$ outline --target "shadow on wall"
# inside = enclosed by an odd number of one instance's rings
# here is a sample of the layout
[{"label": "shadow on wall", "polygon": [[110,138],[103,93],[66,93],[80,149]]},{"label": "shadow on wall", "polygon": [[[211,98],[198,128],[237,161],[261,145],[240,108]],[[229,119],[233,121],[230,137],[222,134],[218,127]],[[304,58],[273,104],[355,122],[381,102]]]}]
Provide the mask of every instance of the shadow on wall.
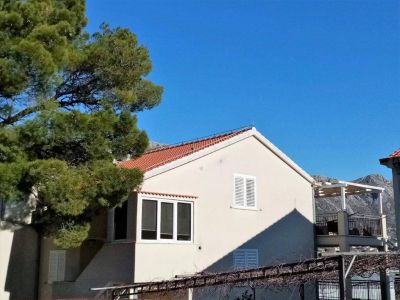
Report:
[{"label": "shadow on wall", "polygon": [[[269,227],[241,245],[236,249],[258,249],[259,266],[265,266],[300,261],[314,257],[315,253],[314,238],[314,225],[296,209],[291,212]],[[258,288],[256,292],[257,300],[262,299],[300,299],[299,288],[295,286],[290,289],[276,290],[272,289]],[[194,294],[194,299],[236,299],[247,289],[245,288],[236,288],[229,291],[215,290],[213,292],[197,291]],[[220,272],[234,269],[233,260],[233,255],[234,251],[232,251],[210,266],[204,271],[209,272]],[[306,288],[306,295],[305,299],[314,299],[314,289],[311,285]],[[253,290],[248,289],[250,293]]]},{"label": "shadow on wall", "polygon": [[[32,226],[26,225],[16,227],[12,230],[13,234],[11,249],[9,255],[9,260],[4,289],[5,291],[9,292],[9,300],[31,299],[35,299],[37,295],[37,291],[36,287],[37,281],[39,252],[38,243],[38,234]],[[8,253],[1,253],[1,255],[8,255]]]}]

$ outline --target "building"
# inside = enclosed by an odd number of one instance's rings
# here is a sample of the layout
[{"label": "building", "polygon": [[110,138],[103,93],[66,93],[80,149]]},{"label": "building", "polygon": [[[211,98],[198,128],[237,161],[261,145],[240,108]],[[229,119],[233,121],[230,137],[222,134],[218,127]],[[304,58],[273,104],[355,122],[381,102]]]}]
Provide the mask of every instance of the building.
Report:
[{"label": "building", "polygon": [[[39,289],[41,299],[93,296],[97,295],[90,288],[108,286],[115,284],[152,281],[172,278],[177,275],[192,274],[203,271],[218,271],[253,267],[300,260],[315,256],[314,231],[313,178],[304,171],[254,128],[246,128],[173,146],[168,146],[148,152],[139,158],[120,162],[117,166],[125,168],[139,168],[145,172],[144,182],[138,190],[133,191],[128,201],[121,207],[116,208],[101,216],[93,224],[89,239],[78,249],[57,249],[49,239],[42,239]],[[297,299],[296,295],[287,296]]]},{"label": "building", "polygon": [[382,165],[384,165],[392,169],[393,183],[394,196],[395,206],[396,230],[397,238],[397,242],[399,245],[400,239],[400,149],[390,155],[386,158],[380,159],[381,166]]}]

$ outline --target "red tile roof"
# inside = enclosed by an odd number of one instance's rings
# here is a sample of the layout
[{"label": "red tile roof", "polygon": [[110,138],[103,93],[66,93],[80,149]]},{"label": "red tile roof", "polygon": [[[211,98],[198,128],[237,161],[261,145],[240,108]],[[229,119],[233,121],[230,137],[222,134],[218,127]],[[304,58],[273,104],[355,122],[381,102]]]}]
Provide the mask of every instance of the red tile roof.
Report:
[{"label": "red tile roof", "polygon": [[389,155],[389,158],[398,157],[400,157],[400,149],[399,149],[393,153]]},{"label": "red tile roof", "polygon": [[138,168],[145,172],[161,166],[199,151],[229,139],[251,129],[251,127],[237,130],[197,140],[176,145],[163,147],[158,149],[148,151],[138,158],[118,162],[118,166],[129,169]]}]

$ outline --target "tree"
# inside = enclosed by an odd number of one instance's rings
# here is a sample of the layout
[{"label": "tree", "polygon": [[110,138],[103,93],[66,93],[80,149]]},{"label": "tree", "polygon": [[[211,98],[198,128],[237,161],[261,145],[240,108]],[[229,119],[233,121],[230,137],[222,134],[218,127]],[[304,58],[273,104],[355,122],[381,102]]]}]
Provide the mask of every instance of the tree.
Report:
[{"label": "tree", "polygon": [[62,247],[76,247],[87,237],[91,219],[103,209],[119,205],[126,200],[129,192],[141,183],[143,174],[138,170],[127,170],[116,167],[112,162],[130,155],[137,156],[145,152],[148,142],[147,134],[137,128],[136,112],[152,108],[161,102],[162,88],[145,79],[152,67],[147,49],[138,43],[136,36],[130,30],[121,28],[112,29],[103,24],[101,30],[91,36],[83,31],[86,24],[85,0],[0,0],[0,198],[9,201],[25,201],[29,195],[36,198],[35,223],[44,234],[54,237],[56,244]]}]

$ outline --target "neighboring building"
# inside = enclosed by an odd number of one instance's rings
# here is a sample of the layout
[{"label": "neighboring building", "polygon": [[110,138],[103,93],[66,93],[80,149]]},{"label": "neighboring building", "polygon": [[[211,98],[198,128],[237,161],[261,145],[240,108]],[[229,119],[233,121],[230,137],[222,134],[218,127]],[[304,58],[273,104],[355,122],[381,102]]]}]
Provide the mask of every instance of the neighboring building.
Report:
[{"label": "neighboring building", "polygon": [[[65,250],[55,248],[50,239],[42,239],[39,286],[41,299],[95,296],[90,288],[125,283],[153,281],[204,271],[217,271],[253,267],[300,260],[315,256],[314,233],[313,179],[254,128],[247,128],[173,146],[168,146],[148,152],[139,158],[120,162],[118,167],[129,168],[139,168],[145,172],[144,182],[122,207],[116,208],[101,216],[93,224],[89,239],[78,249]],[[298,294],[294,293],[285,298],[298,299]]]},{"label": "neighboring building", "polygon": [[[335,182],[327,182],[318,184],[315,188],[315,198],[317,202],[320,199],[340,199],[340,210],[335,212],[326,212],[316,214],[316,235],[318,251],[321,255],[329,255],[338,252],[363,251],[372,251],[379,252],[388,250],[388,240],[386,224],[386,215],[383,214],[382,194],[384,188],[351,182],[343,181],[337,181]],[[356,211],[349,213],[347,206],[347,196],[366,194],[367,193],[374,194],[376,198],[377,210],[379,214],[375,216],[371,215],[363,215]]]},{"label": "neighboring building", "polygon": [[39,243],[39,239],[38,234],[33,227],[29,225],[31,221],[31,212],[33,208],[31,201],[18,203],[5,203],[5,201],[0,201],[0,294],[0,300],[6,300],[35,299],[37,296],[37,283]]},{"label": "neighboring building", "polygon": [[[342,253],[349,255],[361,252],[388,252],[388,240],[386,222],[386,216],[383,212],[382,194],[385,188],[351,182],[341,181],[335,181],[333,182],[322,182],[317,184],[315,188],[315,201],[322,199],[336,201],[339,197],[340,205],[340,209],[335,212],[325,212],[316,214],[316,234],[317,254],[320,256],[330,256]],[[393,285],[395,276],[393,274],[385,272],[373,274],[368,278],[360,277],[348,278],[346,291],[349,299],[365,299],[370,300],[390,299],[395,300]],[[347,206],[347,201],[349,196],[360,195],[370,193],[374,195],[376,208],[378,215],[365,215],[355,211],[350,211]],[[318,300],[333,299],[339,299],[339,286],[338,282],[329,282],[323,281],[318,283]]]},{"label": "neighboring building", "polygon": [[400,240],[400,149],[390,155],[386,158],[380,159],[381,166],[382,165],[384,165],[392,169],[393,183],[393,187],[395,207],[396,230],[397,239],[397,243],[399,246]]}]

